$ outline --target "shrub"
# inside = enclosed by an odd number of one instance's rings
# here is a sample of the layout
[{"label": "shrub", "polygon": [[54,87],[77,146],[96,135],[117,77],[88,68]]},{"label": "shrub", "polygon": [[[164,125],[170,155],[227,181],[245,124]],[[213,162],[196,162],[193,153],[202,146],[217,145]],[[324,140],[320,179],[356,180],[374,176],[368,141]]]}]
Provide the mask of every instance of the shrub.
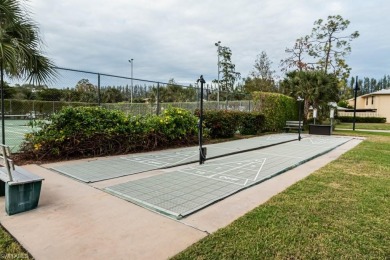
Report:
[{"label": "shrub", "polygon": [[[203,114],[204,116],[204,126],[206,131],[211,138],[228,138],[233,137],[236,132],[238,131],[243,135],[257,134],[263,129],[264,121],[264,117],[261,113],[242,112],[238,111],[214,110],[205,110]],[[199,117],[199,110],[195,110],[195,114]]]},{"label": "shrub", "polygon": [[[382,117],[355,117],[356,121],[354,122],[359,123],[386,123],[386,118]],[[342,122],[348,123],[352,123],[353,121],[353,117],[351,116],[339,116],[336,118]]]},{"label": "shrub", "polygon": [[260,92],[253,92],[252,95],[254,102],[254,111],[260,112],[265,116],[264,129],[262,130],[270,131],[274,131],[281,130],[285,126],[285,122],[289,120],[298,120],[298,109],[296,101],[292,98],[281,94],[276,93]]},{"label": "shrub", "polygon": [[211,138],[228,138],[233,137],[238,129],[238,118],[236,113],[232,111],[220,110],[205,110],[203,116],[204,114],[204,119],[205,129],[206,127]]},{"label": "shrub", "polygon": [[51,122],[41,124],[41,130],[26,136],[26,140],[22,146],[21,152],[26,158],[45,159],[68,158],[91,156],[97,156],[118,154],[136,151],[149,150],[185,143],[195,143],[196,139],[197,129],[196,125],[197,119],[190,112],[177,108],[169,108],[160,116],[126,116],[123,112],[115,110],[109,110],[98,107],[79,107],[75,108],[67,107],[51,117]]},{"label": "shrub", "polygon": [[257,134],[263,130],[265,118],[263,114],[257,113],[252,112],[252,113],[245,112],[241,112],[240,119],[240,123],[239,130],[240,134],[245,135],[253,135]]}]

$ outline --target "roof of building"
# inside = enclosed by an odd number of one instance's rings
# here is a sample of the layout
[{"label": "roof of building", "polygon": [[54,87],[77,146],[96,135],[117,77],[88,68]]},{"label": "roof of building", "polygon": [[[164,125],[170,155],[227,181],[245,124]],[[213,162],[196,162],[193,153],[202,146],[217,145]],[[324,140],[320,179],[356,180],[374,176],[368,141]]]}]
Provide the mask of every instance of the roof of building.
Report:
[{"label": "roof of building", "polygon": [[363,97],[369,96],[380,95],[390,95],[390,89],[383,89],[381,90],[367,94],[360,96]]}]

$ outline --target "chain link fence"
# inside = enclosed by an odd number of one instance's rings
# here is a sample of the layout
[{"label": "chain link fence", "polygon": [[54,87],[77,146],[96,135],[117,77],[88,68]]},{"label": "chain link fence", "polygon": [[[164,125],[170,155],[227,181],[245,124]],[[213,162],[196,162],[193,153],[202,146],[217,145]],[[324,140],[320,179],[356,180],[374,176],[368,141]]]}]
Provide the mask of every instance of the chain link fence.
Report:
[{"label": "chain link fence", "polygon": [[[34,85],[24,82],[18,82],[8,79],[4,86],[4,103],[5,143],[15,147],[23,140],[25,134],[34,130],[32,121],[38,119],[47,119],[53,114],[68,106],[99,106],[109,109],[121,110],[128,115],[134,115],[159,114],[170,106],[178,107],[192,111],[199,109],[200,97],[200,88],[197,84],[183,85],[176,83],[173,79],[168,82],[161,82],[80,70],[57,67],[58,77],[55,81],[42,85]],[[206,84],[204,90],[204,109],[213,109],[251,111],[253,106],[248,95],[239,92],[231,93],[220,91],[219,94],[217,84]]]}]

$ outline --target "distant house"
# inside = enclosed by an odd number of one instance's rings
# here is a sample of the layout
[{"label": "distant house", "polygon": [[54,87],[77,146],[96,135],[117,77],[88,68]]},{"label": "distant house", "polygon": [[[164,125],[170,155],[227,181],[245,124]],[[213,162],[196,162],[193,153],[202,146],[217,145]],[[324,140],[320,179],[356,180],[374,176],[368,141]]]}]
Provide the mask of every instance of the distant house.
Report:
[{"label": "distant house", "polygon": [[[390,123],[390,89],[383,89],[378,91],[360,96],[356,100],[356,104],[357,116],[370,116],[385,117],[388,123]],[[348,100],[349,105],[354,106],[354,98]]]}]

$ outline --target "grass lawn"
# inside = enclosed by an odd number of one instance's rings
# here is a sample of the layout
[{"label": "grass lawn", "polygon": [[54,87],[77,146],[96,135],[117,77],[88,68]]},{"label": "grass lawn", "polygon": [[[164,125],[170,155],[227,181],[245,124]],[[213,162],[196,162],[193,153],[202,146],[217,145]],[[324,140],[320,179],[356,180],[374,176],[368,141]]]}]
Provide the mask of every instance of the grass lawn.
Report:
[{"label": "grass lawn", "polygon": [[20,246],[18,242],[13,239],[4,229],[0,224],[0,259],[32,259],[28,253]]},{"label": "grass lawn", "polygon": [[374,133],[360,133],[368,137],[365,141],[336,160],[286,190],[234,222],[230,225],[210,235],[177,255],[172,259],[390,259],[390,134]]},{"label": "grass lawn", "polygon": [[[390,123],[355,123],[355,129],[360,129],[377,130],[390,130]],[[352,129],[353,127],[353,123],[341,123],[336,125],[336,128],[343,129]]]}]

